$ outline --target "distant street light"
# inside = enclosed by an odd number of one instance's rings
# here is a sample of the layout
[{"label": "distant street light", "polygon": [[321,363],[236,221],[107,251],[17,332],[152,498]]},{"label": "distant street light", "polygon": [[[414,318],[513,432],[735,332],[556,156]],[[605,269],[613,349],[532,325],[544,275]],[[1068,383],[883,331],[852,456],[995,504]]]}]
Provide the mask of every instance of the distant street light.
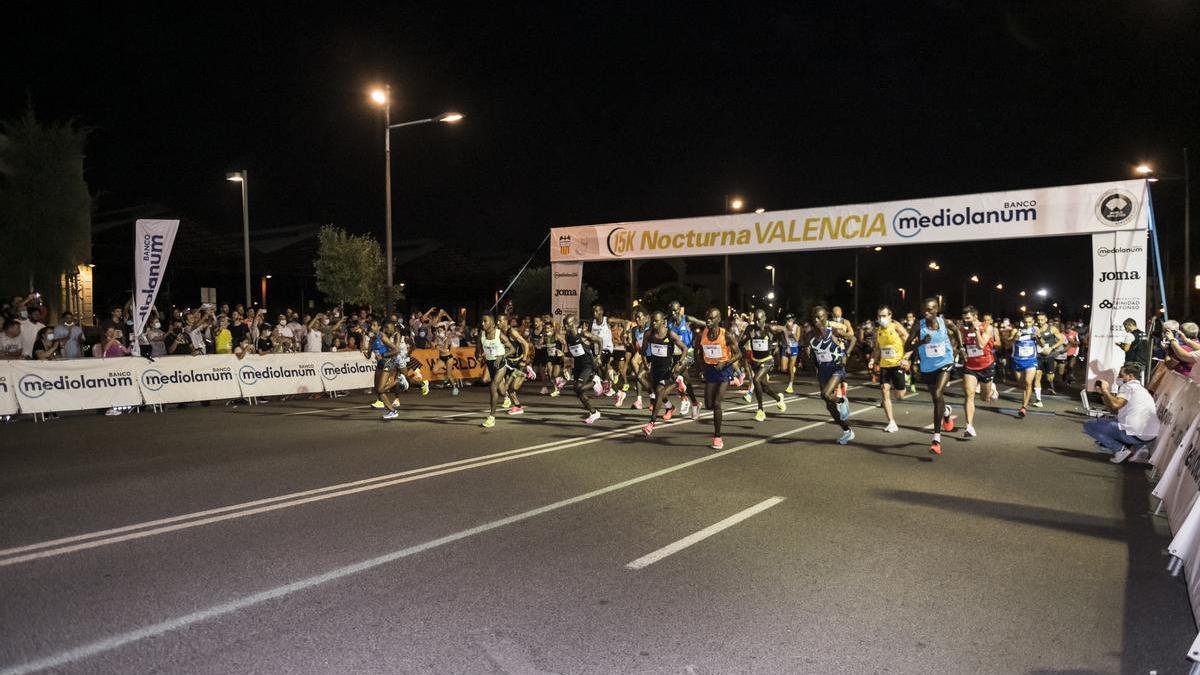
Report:
[{"label": "distant street light", "polygon": [[769,300],[773,300],[775,298],[775,294],[774,291],[768,291],[768,292],[765,297]]},{"label": "distant street light", "polygon": [[1025,297],[1026,295],[1026,291],[1022,290],[1019,292],[1019,296],[1021,297]]},{"label": "distant street light", "polygon": [[730,211],[739,211],[743,209],[744,205],[744,200],[740,197],[735,196],[730,199],[728,204]]},{"label": "distant street light", "polygon": [[877,252],[879,252],[883,250],[883,247],[881,246],[875,246],[873,250]]},{"label": "distant street light", "polygon": [[1047,297],[1048,293],[1048,290],[1044,288],[1037,290],[1037,295],[1040,297]]},{"label": "distant street light", "polygon": [[998,283],[995,287],[996,290],[1003,290],[1004,286],[1002,283]]},{"label": "distant street light", "polygon": [[762,207],[755,209],[755,213],[757,214],[761,214],[765,212],[765,208],[760,208]]},{"label": "distant street light", "polygon": [[969,280],[975,283],[979,283],[980,279],[978,275],[973,275],[969,278]]},{"label": "distant street light", "polygon": [[246,170],[227,173],[226,177],[227,181],[239,183],[241,188],[242,204],[243,226],[244,270],[245,301],[248,308],[251,304],[250,247],[249,240],[248,199],[248,174]]},{"label": "distant street light", "polygon": [[854,283],[853,279],[847,279],[844,281],[848,284],[846,285],[853,287],[854,285]]},{"label": "distant street light", "polygon": [[931,261],[928,265],[929,268],[933,270],[940,270],[940,268],[939,264],[935,261]]},{"label": "distant street light", "polygon": [[391,187],[391,153],[390,134],[393,129],[436,122],[455,123],[463,119],[464,115],[457,112],[446,112],[434,117],[420,119],[394,124],[390,122],[390,110],[391,104],[390,85],[374,88],[369,94],[372,102],[383,107],[385,114],[385,200],[386,220],[385,243],[386,273],[388,304],[391,305],[391,295],[394,282],[393,248],[392,249],[393,229],[392,198]]},{"label": "distant street light", "polygon": [[772,265],[767,265],[764,269],[771,271],[771,286],[774,287],[775,285],[775,276],[776,268]]}]

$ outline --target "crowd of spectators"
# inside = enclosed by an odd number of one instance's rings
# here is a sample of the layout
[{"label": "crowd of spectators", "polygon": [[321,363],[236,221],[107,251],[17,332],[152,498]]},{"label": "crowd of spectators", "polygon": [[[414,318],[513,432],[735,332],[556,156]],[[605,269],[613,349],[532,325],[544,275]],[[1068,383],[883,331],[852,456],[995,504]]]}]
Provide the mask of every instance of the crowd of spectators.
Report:
[{"label": "crowd of spectators", "polygon": [[[103,319],[94,316],[90,326],[83,326],[70,311],[62,312],[56,323],[49,323],[48,310],[37,293],[17,297],[0,307],[4,330],[0,331],[0,359],[45,359],[106,358],[138,354],[150,357],[209,354],[229,354],[233,355],[366,350],[371,334],[385,318],[364,309],[345,313],[337,306],[323,312],[302,314],[289,307],[273,315],[264,309],[236,304],[204,304],[197,308],[153,309],[141,334],[134,338],[131,306],[113,307]],[[385,317],[411,336],[416,349],[432,347],[437,335],[445,336],[452,347],[474,345],[464,309],[455,318],[439,307],[423,312],[415,311],[406,319],[396,314]]]}]

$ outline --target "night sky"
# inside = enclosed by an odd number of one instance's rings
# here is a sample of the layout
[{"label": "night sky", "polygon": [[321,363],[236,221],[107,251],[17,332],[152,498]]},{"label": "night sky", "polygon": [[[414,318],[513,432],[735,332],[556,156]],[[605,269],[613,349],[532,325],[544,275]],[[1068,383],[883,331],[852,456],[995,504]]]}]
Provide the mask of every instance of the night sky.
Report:
[{"label": "night sky", "polygon": [[[1200,153],[1200,11],[1187,0],[1105,3],[928,1],[909,3],[735,3],[720,11],[662,3],[397,3],[395,7],[310,13],[290,6],[199,5],[57,11],[8,25],[1,117],[13,117],[30,99],[43,119],[75,118],[94,129],[85,168],[101,212],[155,201],[221,231],[240,228],[240,197],[223,174],[244,167],[251,175],[251,224],[263,227],[325,221],[383,237],[382,118],[365,96],[372,83],[391,82],[395,91],[394,122],[458,110],[468,115],[461,125],[426,125],[394,133],[397,237],[446,236],[493,246],[533,250],[550,226],[710,214],[722,211],[724,194],[745,194],[749,206],[777,209],[1122,179],[1139,160],[1181,172],[1180,147]],[[920,252],[934,257],[973,259],[960,265],[999,279],[1019,267],[1059,285],[1064,300],[1085,302],[1089,287],[1087,247],[1069,239]],[[1162,182],[1154,192],[1167,246],[1181,240],[1182,186]],[[908,252],[883,265],[912,265]]]}]

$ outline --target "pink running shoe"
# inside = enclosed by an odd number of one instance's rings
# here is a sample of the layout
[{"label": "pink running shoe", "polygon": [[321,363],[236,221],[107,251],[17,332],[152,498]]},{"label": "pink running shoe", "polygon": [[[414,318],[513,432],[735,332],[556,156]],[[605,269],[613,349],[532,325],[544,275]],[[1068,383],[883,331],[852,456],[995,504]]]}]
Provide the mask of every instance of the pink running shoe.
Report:
[{"label": "pink running shoe", "polygon": [[654,422],[650,422],[641,428],[643,433],[646,437],[650,437],[654,429]]}]

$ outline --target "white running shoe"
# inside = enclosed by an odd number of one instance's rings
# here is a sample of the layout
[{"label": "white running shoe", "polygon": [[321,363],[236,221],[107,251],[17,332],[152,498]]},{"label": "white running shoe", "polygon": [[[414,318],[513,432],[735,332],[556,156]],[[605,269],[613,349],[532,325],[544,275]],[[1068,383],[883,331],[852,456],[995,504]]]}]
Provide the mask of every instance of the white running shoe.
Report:
[{"label": "white running shoe", "polygon": [[848,399],[842,397],[837,404],[837,410],[841,419],[844,420],[848,419],[850,410],[849,411],[849,406]]},{"label": "white running shoe", "polygon": [[692,407],[691,414],[693,420],[698,420],[700,416],[702,409],[702,405],[698,402]]},{"label": "white running shoe", "polygon": [[404,375],[399,375],[397,379],[397,383],[401,388],[402,390],[407,391],[410,387],[409,383],[407,379]]},{"label": "white running shoe", "polygon": [[1126,447],[1121,450],[1116,452],[1112,458],[1108,461],[1115,464],[1119,464],[1123,462],[1133,454],[1133,450],[1128,447]]},{"label": "white running shoe", "polygon": [[632,407],[639,410],[643,409],[643,401],[642,396],[638,395],[632,405]]},{"label": "white running shoe", "polygon": [[968,424],[965,428],[964,432],[966,437],[970,437],[973,438],[977,436],[977,434],[972,424]]},{"label": "white running shoe", "polygon": [[784,398],[785,398],[783,394],[778,394],[777,399],[776,406],[779,412],[786,412],[787,408]]},{"label": "white running shoe", "polygon": [[680,414],[686,416],[692,408],[690,400],[684,397],[680,404],[679,409]]},{"label": "white running shoe", "polygon": [[622,391],[618,391],[616,395],[615,406],[616,407],[620,408],[623,404],[627,396],[626,392]]},{"label": "white running shoe", "polygon": [[837,440],[837,444],[846,445],[856,437],[852,429],[848,429],[841,434]]},{"label": "white running shoe", "polygon": [[584,420],[586,424],[591,425],[602,416],[599,410],[598,410],[590,414],[585,420]]},{"label": "white running shoe", "polygon": [[105,412],[105,416],[116,416],[121,414],[121,410],[115,407],[110,409]]},{"label": "white running shoe", "polygon": [[884,429],[884,432],[889,433],[893,433],[897,432],[899,428],[895,421],[891,420]]},{"label": "white running shoe", "polygon": [[398,418],[398,411],[392,410],[387,413],[383,415],[383,419],[388,420],[394,419]]},{"label": "white running shoe", "polygon": [[549,391],[548,387],[543,386],[540,390],[540,395],[546,395],[550,392]]},{"label": "white running shoe", "polygon": [[753,395],[751,390],[747,390],[742,397],[746,403],[751,403],[753,400]]}]

